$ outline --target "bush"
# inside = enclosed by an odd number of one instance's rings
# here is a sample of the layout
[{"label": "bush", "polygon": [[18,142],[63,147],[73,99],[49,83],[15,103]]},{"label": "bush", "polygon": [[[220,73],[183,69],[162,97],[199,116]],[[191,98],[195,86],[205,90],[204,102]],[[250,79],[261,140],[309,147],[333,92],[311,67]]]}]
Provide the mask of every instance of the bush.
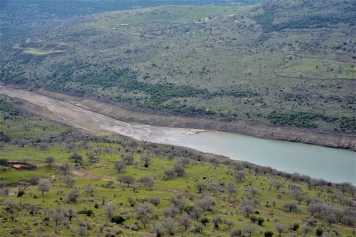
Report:
[{"label": "bush", "polygon": [[78,214],[85,214],[89,217],[93,214],[94,214],[92,210],[81,210],[83,211],[79,211]]},{"label": "bush", "polygon": [[322,236],[323,234],[323,229],[320,227],[319,226],[316,230],[316,236]]},{"label": "bush", "polygon": [[120,224],[124,222],[125,220],[125,218],[121,216],[115,216],[111,218],[111,222],[118,224]]},{"label": "bush", "polygon": [[94,206],[95,209],[98,209],[99,207],[98,203],[97,205],[96,203]]},{"label": "bush", "polygon": [[208,222],[209,224],[209,222],[208,218],[205,217],[200,220],[200,222],[205,226]]},{"label": "bush", "polygon": [[264,234],[265,237],[272,237],[274,233],[271,231],[266,231]]},{"label": "bush", "polygon": [[298,230],[300,226],[299,223],[294,223],[292,229],[293,231],[297,231]]}]

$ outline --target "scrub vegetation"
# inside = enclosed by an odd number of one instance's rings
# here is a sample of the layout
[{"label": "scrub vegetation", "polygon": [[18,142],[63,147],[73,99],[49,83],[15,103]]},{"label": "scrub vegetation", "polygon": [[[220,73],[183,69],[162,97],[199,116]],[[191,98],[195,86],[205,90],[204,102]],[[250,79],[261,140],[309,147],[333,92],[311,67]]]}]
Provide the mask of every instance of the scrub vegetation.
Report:
[{"label": "scrub vegetation", "polygon": [[47,26],[3,40],[0,79],[4,83],[23,84],[97,98],[129,104],[137,107],[179,115],[200,116],[210,116],[228,121],[240,120],[285,126],[291,126],[331,132],[352,134],[356,133],[355,110],[355,57],[356,43],[354,35],[355,1],[287,0],[283,1],[272,1],[252,6],[209,6],[167,6],[126,11],[116,11],[82,17],[62,22],[57,26]]},{"label": "scrub vegetation", "polygon": [[[7,97],[0,97],[0,115],[6,119],[1,121],[0,128],[8,138],[0,140],[0,236],[184,236],[354,236],[356,215],[355,202],[356,188],[349,183],[337,184],[299,174],[290,174],[240,161],[233,161],[223,157],[199,152],[185,148],[137,141],[117,135],[109,136],[95,136],[29,115],[13,106],[13,102]],[[5,130],[6,126],[13,126],[19,121],[30,126],[26,136],[15,130]],[[46,136],[33,127],[53,129],[45,131],[52,136]]]}]

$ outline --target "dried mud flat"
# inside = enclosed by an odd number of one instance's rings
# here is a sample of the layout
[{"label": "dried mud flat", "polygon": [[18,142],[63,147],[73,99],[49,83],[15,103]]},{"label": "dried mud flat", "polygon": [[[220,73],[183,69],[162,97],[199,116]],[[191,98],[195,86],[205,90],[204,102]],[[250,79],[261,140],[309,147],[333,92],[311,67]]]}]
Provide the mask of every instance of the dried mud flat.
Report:
[{"label": "dried mud flat", "polygon": [[24,107],[32,112],[48,118],[68,124],[75,127],[98,133],[112,132],[116,132],[136,139],[162,143],[170,143],[181,139],[190,134],[206,130],[212,130],[224,132],[238,133],[259,138],[298,142],[330,147],[347,149],[356,151],[356,136],[354,135],[322,132],[314,130],[302,129],[291,127],[281,127],[257,123],[249,123],[242,121],[225,121],[210,117],[196,117],[178,116],[148,112],[144,110],[133,108],[117,103],[108,103],[96,100],[86,97],[81,97],[40,89],[32,92],[11,86],[4,86],[0,85],[0,93],[6,95],[24,100]]}]

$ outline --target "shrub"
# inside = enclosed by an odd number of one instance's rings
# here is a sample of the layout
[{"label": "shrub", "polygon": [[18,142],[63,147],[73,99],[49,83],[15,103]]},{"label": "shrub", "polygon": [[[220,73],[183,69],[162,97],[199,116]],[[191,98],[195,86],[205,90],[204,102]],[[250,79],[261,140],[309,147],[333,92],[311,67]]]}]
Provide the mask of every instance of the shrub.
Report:
[{"label": "shrub", "polygon": [[271,231],[266,231],[264,234],[265,237],[272,237],[274,233]]},{"label": "shrub", "polygon": [[293,232],[294,231],[297,231],[298,230],[300,226],[299,223],[294,223],[292,227]]},{"label": "shrub", "polygon": [[120,224],[124,222],[125,220],[125,218],[121,216],[115,216],[111,218],[111,222],[118,224]]},{"label": "shrub", "polygon": [[208,218],[205,217],[200,220],[200,222],[205,226],[208,222],[209,224],[209,222]]}]

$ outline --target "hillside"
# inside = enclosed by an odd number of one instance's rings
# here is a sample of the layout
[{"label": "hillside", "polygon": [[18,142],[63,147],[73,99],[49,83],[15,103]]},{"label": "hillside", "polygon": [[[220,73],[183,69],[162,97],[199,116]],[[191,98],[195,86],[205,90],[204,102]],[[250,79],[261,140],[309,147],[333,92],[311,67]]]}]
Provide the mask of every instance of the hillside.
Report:
[{"label": "hillside", "polygon": [[[95,136],[65,127],[67,133],[63,134],[60,130],[65,128],[59,124],[51,124],[59,132],[48,139],[38,140],[39,131],[30,129],[26,137],[20,140],[16,138],[17,131],[7,132],[11,140],[0,141],[0,236],[146,236],[278,236],[354,236],[356,215],[355,204],[355,187],[348,183],[336,184],[298,174],[290,174],[240,161],[232,161],[224,157],[202,153],[184,148],[135,141],[121,136]],[[10,119],[6,119],[9,126],[15,125],[17,120],[21,120],[28,125],[34,120],[38,121],[37,126],[47,126],[47,121],[38,117],[26,115],[14,107],[12,101],[8,98],[0,100],[0,115],[12,114]],[[31,166],[30,170],[12,168],[13,164]]]},{"label": "hillside", "polygon": [[231,7],[168,6],[130,11],[120,11],[87,16],[69,21],[64,21],[54,27],[46,27],[32,31],[25,36],[17,36],[3,42],[3,50],[1,54],[1,82],[23,84],[83,95],[120,102],[157,111],[195,116],[211,116],[229,121],[240,120],[340,133],[356,134],[355,109],[356,51],[355,30],[355,3],[351,1],[305,1],[274,1],[255,6]]}]

